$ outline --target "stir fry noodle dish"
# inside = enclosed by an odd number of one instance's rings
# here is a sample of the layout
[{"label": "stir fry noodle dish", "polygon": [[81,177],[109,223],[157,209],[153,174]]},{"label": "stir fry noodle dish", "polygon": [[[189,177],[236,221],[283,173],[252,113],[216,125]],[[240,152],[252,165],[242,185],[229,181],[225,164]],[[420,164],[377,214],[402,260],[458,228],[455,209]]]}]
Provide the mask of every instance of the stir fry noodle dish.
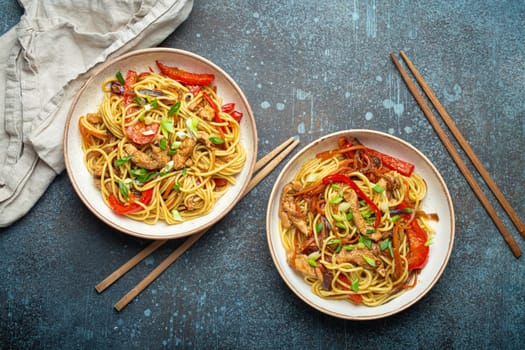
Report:
[{"label": "stir fry noodle dish", "polygon": [[235,176],[241,171],[246,159],[246,153],[240,142],[240,123],[243,113],[237,109],[234,103],[222,101],[214,84],[215,75],[191,72],[156,61],[155,66],[141,73],[131,69],[126,72],[118,72],[104,80],[101,87],[104,97],[97,110],[79,117],[78,126],[81,135],[84,162],[106,204],[117,214],[150,224],[162,221],[168,224],[175,224],[204,215],[212,210],[217,201],[235,182]]},{"label": "stir fry noodle dish", "polygon": [[431,223],[438,220],[437,214],[423,212],[422,205],[427,189],[425,180],[415,172],[413,164],[368,147],[354,137],[339,137],[337,147],[320,153],[305,162],[292,180],[282,188],[279,206],[279,227],[281,240],[286,252],[288,264],[304,277],[304,281],[310,285],[313,293],[323,298],[334,299],[343,299],[358,305],[375,306],[386,303],[416,285],[419,271],[426,265],[430,249],[433,231]]}]

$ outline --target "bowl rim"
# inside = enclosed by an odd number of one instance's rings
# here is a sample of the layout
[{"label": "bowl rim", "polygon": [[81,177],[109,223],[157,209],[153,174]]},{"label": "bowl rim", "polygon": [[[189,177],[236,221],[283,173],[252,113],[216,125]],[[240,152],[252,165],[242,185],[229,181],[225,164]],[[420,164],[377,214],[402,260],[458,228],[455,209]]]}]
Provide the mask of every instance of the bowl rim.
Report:
[{"label": "bowl rim", "polygon": [[[342,319],[353,320],[372,320],[387,317],[403,311],[413,305],[425,296],[434,286],[442,275],[447,265],[450,258],[454,242],[455,234],[455,219],[453,202],[450,193],[442,176],[432,162],[418,149],[406,141],[396,136],[380,131],[369,129],[348,129],[331,133],[320,137],[307,144],[292,157],[283,167],[274,183],[272,190],[270,194],[266,211],[266,229],[267,241],[272,259],[277,270],[282,279],[285,283],[301,300],[315,309],[325,314]],[[332,138],[335,139],[340,136],[355,134],[358,133],[365,133],[379,137],[385,137],[402,144],[423,159],[436,177],[444,193],[448,210],[450,217],[450,240],[446,249],[446,253],[440,267],[426,287],[414,298],[392,310],[376,314],[360,315],[352,315],[345,313],[330,310],[316,303],[301,292],[292,281],[288,279],[283,267],[281,265],[276,253],[272,236],[271,217],[273,205],[279,197],[281,190],[279,185],[294,163],[317,144]],[[278,247],[282,249],[282,243],[278,236]]]},{"label": "bowl rim", "polygon": [[[252,108],[242,89],[226,71],[208,59],[195,53],[180,49],[172,48],[154,47],[134,50],[102,62],[82,84],[72,101],[67,113],[62,142],[65,167],[67,173],[70,181],[75,191],[82,201],[95,216],[108,225],[121,232],[140,238],[155,240],[173,239],[180,238],[204,231],[214,225],[230,212],[234,207],[242,198],[251,179],[254,171],[257,155],[258,144],[257,143],[258,137],[255,119]],[[250,162],[244,166],[248,166],[248,169],[245,181],[241,183],[238,192],[232,200],[227,203],[219,213],[203,224],[182,232],[173,229],[171,234],[163,235],[155,235],[142,232],[125,227],[113,221],[101,213],[96,208],[86,197],[80,187],[81,185],[76,180],[72,166],[69,161],[68,133],[72,122],[75,116],[73,114],[77,106],[82,95],[94,80],[109,67],[125,60],[131,59],[136,56],[155,53],[162,54],[173,54],[187,57],[210,67],[216,71],[229,83],[244,106],[243,110],[244,114],[243,120],[248,121],[253,137],[253,146],[249,151],[253,151],[253,156]],[[168,226],[176,228],[177,224]]]}]

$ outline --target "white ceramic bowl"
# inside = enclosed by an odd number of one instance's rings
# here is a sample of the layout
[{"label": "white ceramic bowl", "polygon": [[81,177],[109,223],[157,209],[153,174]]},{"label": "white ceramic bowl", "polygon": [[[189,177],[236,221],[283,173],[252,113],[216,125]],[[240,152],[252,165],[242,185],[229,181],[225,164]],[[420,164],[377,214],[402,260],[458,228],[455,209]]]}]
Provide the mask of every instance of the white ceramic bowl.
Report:
[{"label": "white ceramic bowl", "polygon": [[[442,274],[449,259],[453,245],[455,230],[455,221],[452,201],[445,182],[435,167],[422,153],[405,141],[385,133],[369,130],[347,130],[324,136],[308,145],[296,154],[285,166],[278,177],[270,195],[266,219],[268,244],[273,259],[278,271],[285,282],[297,296],[314,308],[324,313],[340,318],[358,320],[375,319],[388,316],[399,312],[411,306],[423,297],[434,285]],[[344,300],[328,300],[319,297],[312,292],[310,286],[303,281],[303,277],[288,265],[285,250],[281,242],[279,231],[279,201],[284,185],[291,181],[306,160],[313,158],[317,153],[331,149],[337,148],[337,139],[341,136],[352,135],[361,141],[364,145],[400,158],[415,164],[415,171],[425,179],[428,187],[428,192],[423,204],[423,209],[428,212],[438,213],[440,221],[431,223],[435,230],[432,241],[428,262],[419,275],[417,285],[398,297],[382,305],[373,307],[361,305],[356,305]]]},{"label": "white ceramic bowl", "polygon": [[[215,64],[204,58],[192,53],[182,50],[166,48],[154,48],[135,51],[121,56],[102,65],[94,75],[89,78],[79,91],[72,103],[67,119],[64,137],[64,152],[66,169],[72,184],[83,202],[101,220],[118,230],[131,235],[149,239],[169,239],[182,237],[198,232],[211,226],[227,214],[240,199],[252,176],[257,154],[257,134],[255,121],[252,110],[241,89],[229,75]],[[118,71],[125,72],[130,68],[139,71],[146,71],[151,67],[155,67],[155,60],[159,60],[168,66],[175,66],[196,73],[213,73],[215,77],[214,83],[217,87],[217,92],[225,102],[235,102],[237,110],[242,111],[244,115],[241,121],[241,142],[245,149],[247,157],[243,169],[236,177],[237,183],[230,187],[229,191],[220,198],[212,210],[206,215],[174,225],[169,225],[163,222],[159,222],[154,225],[150,225],[116,214],[104,203],[99,190],[94,185],[92,176],[88,172],[83,162],[83,153],[81,147],[81,136],[78,129],[78,120],[81,115],[98,110],[103,97],[101,86],[104,79],[114,75]]]}]

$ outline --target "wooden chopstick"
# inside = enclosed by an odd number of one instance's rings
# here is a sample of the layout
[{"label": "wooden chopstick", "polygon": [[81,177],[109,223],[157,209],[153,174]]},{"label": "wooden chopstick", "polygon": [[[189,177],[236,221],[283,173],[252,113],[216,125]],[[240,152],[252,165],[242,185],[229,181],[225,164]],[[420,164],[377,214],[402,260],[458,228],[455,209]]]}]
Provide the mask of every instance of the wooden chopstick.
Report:
[{"label": "wooden chopstick", "polygon": [[[120,300],[114,306],[117,311],[120,311],[149,285],[179,257],[194,244],[197,240],[201,238],[207,230],[204,230],[187,238],[184,242],[143,279],[143,280],[132,289]],[[252,189],[280,163],[298,144],[299,140],[291,137],[282,144],[258,161],[254,168],[256,172],[265,166],[258,174],[254,176],[248,185],[243,195],[244,196]],[[110,275],[96,286],[96,290],[100,293],[134,267],[138,263],[167,241],[167,240],[152,241],[152,243],[123,265],[116,270]]]},{"label": "wooden chopstick", "polygon": [[[447,150],[466,179],[468,183],[488,213],[516,258],[520,257],[522,253],[520,248],[499,217],[496,211],[482,190],[474,177],[462,159],[459,153],[455,148],[449,137],[448,137],[430,108],[418,90],[415,84],[397,59],[394,54],[391,54],[391,59],[400,73],[407,86],[419,105],[432,126],[445,146]],[[442,112],[438,109],[438,113]]]},{"label": "wooden chopstick", "polygon": [[99,283],[95,288],[98,293],[101,293],[134,267],[140,262],[148,256],[165,243],[168,241],[166,240],[155,240],[131,259],[124,264]]},{"label": "wooden chopstick", "polygon": [[525,238],[525,224],[521,221],[519,217],[494,181],[493,180],[464,137],[452,119],[438,99],[404,51],[400,51],[400,55],[415,78],[443,120],[465,152],[496,198],[500,203],[509,216],[521,235]]},{"label": "wooden chopstick", "polygon": [[[169,240],[155,240],[124,264],[95,286],[96,292],[101,293],[137,265],[137,264],[150,255],[157,249],[167,242]],[[254,173],[258,172],[263,167],[271,160],[284,150],[288,146],[293,143],[296,138],[291,137],[257,161],[254,167]],[[290,150],[280,159],[281,161],[289,152]],[[266,176],[261,174],[256,175],[259,176]],[[248,187],[247,191],[253,189]],[[198,233],[193,236],[196,236],[200,233]],[[192,238],[188,238],[189,241]],[[253,179],[251,183],[253,183]]]}]

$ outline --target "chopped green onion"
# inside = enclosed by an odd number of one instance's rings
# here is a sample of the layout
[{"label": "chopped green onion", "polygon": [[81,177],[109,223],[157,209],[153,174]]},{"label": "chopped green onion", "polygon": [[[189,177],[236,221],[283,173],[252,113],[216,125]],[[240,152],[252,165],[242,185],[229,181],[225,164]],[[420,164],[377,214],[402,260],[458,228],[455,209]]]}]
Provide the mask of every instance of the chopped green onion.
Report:
[{"label": "chopped green onion", "polygon": [[180,101],[177,101],[169,110],[167,114],[169,115],[167,116],[176,115],[177,115],[179,111],[181,105]]},{"label": "chopped green onion", "polygon": [[371,217],[371,216],[374,212],[371,210],[367,209],[361,212],[361,216],[365,219],[367,219]]},{"label": "chopped green onion", "polygon": [[165,117],[164,116],[161,120],[160,125],[161,130],[165,137],[168,137],[168,133],[172,133],[175,132],[173,121]]},{"label": "chopped green onion", "polygon": [[174,141],[171,146],[171,149],[177,150],[181,145],[183,143],[180,141]]},{"label": "chopped green onion", "polygon": [[305,180],[306,182],[311,183],[316,182],[318,180],[319,176],[319,174],[315,173],[312,173],[308,174]]},{"label": "chopped green onion", "polygon": [[393,222],[397,221],[400,217],[400,215],[395,215],[391,217],[391,221]]},{"label": "chopped green onion", "polygon": [[358,293],[359,289],[359,280],[360,279],[356,278],[352,281],[351,286],[352,290],[356,293]]},{"label": "chopped green onion", "polygon": [[331,187],[334,191],[338,191],[340,188],[341,187],[337,184],[332,184]]},{"label": "chopped green onion", "polygon": [[408,208],[404,208],[403,211],[405,211],[407,213],[411,213],[414,211],[412,209],[407,207]]},{"label": "chopped green onion", "polygon": [[360,236],[358,240],[359,242],[360,243],[361,243],[366,247],[369,249],[373,248],[372,247],[372,242],[370,238],[364,236]]},{"label": "chopped green onion", "polygon": [[174,186],[173,185],[173,190],[177,192],[179,192],[182,185],[178,180]]},{"label": "chopped green onion", "polygon": [[345,250],[350,251],[354,249],[355,249],[355,245],[353,244],[347,244],[349,245],[345,245],[344,248]]},{"label": "chopped green onion", "polygon": [[191,117],[191,118],[186,119],[186,127],[188,131],[193,137],[197,138],[198,131],[197,128],[199,121],[199,119]]},{"label": "chopped green onion", "polygon": [[133,102],[141,106],[145,104],[145,101],[141,98],[137,96],[136,95],[133,99]]},{"label": "chopped green onion", "polygon": [[332,239],[327,242],[328,245],[339,244],[341,243],[341,240],[339,239]]},{"label": "chopped green onion", "polygon": [[157,175],[157,173],[155,172],[149,172],[145,169],[143,168],[139,168],[141,169],[131,169],[130,171],[132,175],[136,178],[136,180],[143,184],[147,182]]},{"label": "chopped green onion", "polygon": [[320,233],[321,232],[323,228],[323,224],[321,222],[317,222],[315,226],[315,229],[316,233]]},{"label": "chopped green onion", "polygon": [[179,221],[183,221],[183,219],[179,211],[175,209],[173,209],[171,213],[172,213],[172,215],[173,219]]},{"label": "chopped green onion", "polygon": [[182,174],[184,177],[187,173],[187,169],[188,168],[184,167],[181,172],[182,172]]},{"label": "chopped green onion", "polygon": [[340,243],[336,248],[334,252],[337,254],[342,250],[342,246]]},{"label": "chopped green onion", "polygon": [[391,257],[395,256],[394,255],[393,252],[392,241],[388,238],[384,240],[380,243],[380,248],[382,251],[386,249],[388,249]]},{"label": "chopped green onion", "polygon": [[376,266],[376,262],[375,259],[374,259],[363,254],[362,257],[370,266],[374,267]]},{"label": "chopped green onion", "polygon": [[350,203],[346,202],[342,202],[340,203],[338,208],[340,212],[347,212],[350,208],[351,207]]},{"label": "chopped green onion", "polygon": [[165,138],[161,138],[163,139],[160,139],[159,143],[159,147],[161,150],[165,150],[167,145],[167,142]]},{"label": "chopped green onion", "polygon": [[309,255],[308,256],[308,263],[313,267],[317,267],[318,265],[316,260],[320,257],[320,254],[318,252],[314,252]]},{"label": "chopped green onion", "polygon": [[348,221],[354,220],[353,219],[354,215],[352,214],[354,213],[350,212],[348,213],[347,213],[346,217]]},{"label": "chopped green onion", "polygon": [[209,140],[214,144],[218,145],[219,144],[224,144],[225,141],[221,138],[217,136],[210,136]]},{"label": "chopped green onion", "polygon": [[376,230],[374,229],[367,229],[366,232],[366,234],[371,234],[376,232]]},{"label": "chopped green onion", "polygon": [[172,170],[172,169],[174,165],[174,161],[172,160],[171,160],[166,163],[166,164],[160,171],[161,176],[167,173]]},{"label": "chopped green onion", "polygon": [[343,197],[339,196],[337,196],[332,198],[331,198],[329,202],[329,203],[333,204],[337,204],[343,201]]},{"label": "chopped green onion", "polygon": [[123,181],[119,179],[118,182],[119,188],[121,193],[123,197],[127,199],[129,195],[129,191],[127,186]]},{"label": "chopped green onion", "polygon": [[382,251],[388,248],[388,244],[390,243],[390,239],[388,238],[380,242],[380,248]]},{"label": "chopped green onion", "polygon": [[151,107],[154,109],[158,107],[158,101],[156,98],[154,99],[150,102]]},{"label": "chopped green onion", "polygon": [[332,216],[335,220],[340,222],[345,220],[345,217],[341,215],[335,214],[332,215]]},{"label": "chopped green onion", "polygon": [[346,230],[348,227],[342,222],[336,222],[335,225],[340,228],[344,230]]},{"label": "chopped green onion", "polygon": [[121,72],[119,71],[117,71],[116,75],[115,75],[118,81],[121,85],[125,85],[125,79],[123,77]]},{"label": "chopped green onion", "polygon": [[169,156],[172,156],[176,154],[177,152],[177,150],[175,149],[169,149],[167,153]]},{"label": "chopped green onion", "polygon": [[130,155],[123,157],[116,160],[115,163],[117,166],[121,166],[123,165],[130,160],[133,156],[134,155]]},{"label": "chopped green onion", "polygon": [[380,185],[376,185],[372,188],[375,192],[380,193],[384,192],[385,189],[381,186]]},{"label": "chopped green onion", "polygon": [[147,117],[146,115],[143,119],[143,120],[146,125],[151,125],[149,124],[153,123],[153,119],[149,114]]}]

